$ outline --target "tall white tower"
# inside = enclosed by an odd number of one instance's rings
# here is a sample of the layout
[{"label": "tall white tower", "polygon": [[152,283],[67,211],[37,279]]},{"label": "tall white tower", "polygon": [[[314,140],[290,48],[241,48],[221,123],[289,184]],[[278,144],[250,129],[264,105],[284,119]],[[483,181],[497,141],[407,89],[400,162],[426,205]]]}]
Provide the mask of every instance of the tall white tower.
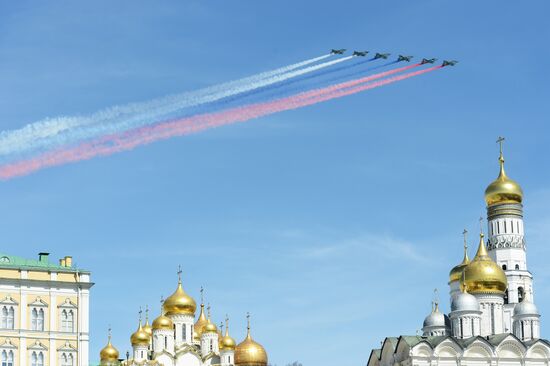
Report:
[{"label": "tall white tower", "polygon": [[485,192],[485,199],[487,206],[488,234],[487,248],[490,256],[504,271],[509,285],[504,297],[504,332],[512,332],[512,319],[514,306],[526,299],[530,302],[534,301],[532,284],[533,276],[527,269],[525,240],[524,235],[523,208],[522,204],[523,192],[519,184],[507,176],[504,169],[504,160],[502,148],[504,138],[500,137],[497,141],[500,145],[500,154],[499,158],[500,168],[499,176],[487,188]]}]

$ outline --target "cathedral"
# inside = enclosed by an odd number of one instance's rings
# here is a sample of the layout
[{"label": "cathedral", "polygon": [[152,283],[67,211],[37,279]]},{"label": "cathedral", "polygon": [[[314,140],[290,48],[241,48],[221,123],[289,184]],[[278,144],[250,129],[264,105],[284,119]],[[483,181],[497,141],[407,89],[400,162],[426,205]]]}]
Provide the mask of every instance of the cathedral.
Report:
[{"label": "cathedral", "polygon": [[195,322],[195,316],[197,308],[195,300],[183,290],[180,270],[180,276],[177,287],[174,293],[163,301],[160,315],[150,324],[147,314],[144,325],[141,319],[141,311],[137,330],[131,335],[130,339],[133,350],[131,357],[128,353],[125,360],[119,359],[119,351],[112,345],[110,333],[107,345],[100,352],[100,366],[210,366],[214,365],[225,366],[267,366],[267,354],[263,346],[252,338],[250,326],[250,316],[247,315],[248,322],[246,338],[238,345],[230,335],[228,321],[226,317],[225,334],[221,324],[219,328],[212,322],[209,305],[207,315],[204,310],[204,302],[201,295],[200,314]]},{"label": "cathedral", "polygon": [[487,208],[487,240],[481,230],[477,251],[473,259],[469,259],[465,237],[464,244],[464,257],[461,263],[451,269],[449,276],[450,298],[450,314],[445,314],[440,310],[438,300],[433,303],[431,312],[423,322],[422,335],[389,337],[384,340],[380,349],[372,349],[367,366],[424,366],[433,365],[456,366],[460,365],[493,366],[499,365],[512,366],[529,366],[548,365],[550,361],[550,342],[540,338],[540,315],[534,302],[533,277],[527,266],[523,214],[523,192],[519,184],[505,174],[502,146],[503,138],[499,138],[500,148],[500,171],[498,177],[485,189],[485,201]]}]

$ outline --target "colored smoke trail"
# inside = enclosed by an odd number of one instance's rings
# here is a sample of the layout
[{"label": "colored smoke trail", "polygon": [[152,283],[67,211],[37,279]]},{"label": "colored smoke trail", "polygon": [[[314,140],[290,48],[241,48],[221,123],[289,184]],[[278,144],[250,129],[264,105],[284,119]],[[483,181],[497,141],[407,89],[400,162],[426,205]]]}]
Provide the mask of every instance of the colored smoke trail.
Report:
[{"label": "colored smoke trail", "polygon": [[[284,75],[331,57],[331,53],[280,68],[237,80],[197,90],[159,98],[146,102],[129,104],[105,109],[88,116],[82,116],[50,118],[30,124],[18,130],[0,132],[0,155],[7,155],[44,149],[69,142],[73,139],[77,141],[93,137],[102,133],[106,133],[147,124],[154,115],[165,115],[185,107],[219,99],[231,95],[228,91],[237,93],[276,82],[280,79],[284,80]],[[304,69],[303,73],[311,72],[341,62],[341,58],[334,61],[314,66],[312,69]],[[296,75],[302,75],[301,71]],[[98,127],[101,124],[104,128]]]},{"label": "colored smoke trail", "polygon": [[[435,66],[430,68],[395,76],[365,84],[355,84],[355,86],[343,86],[338,89],[332,87],[320,89],[273,101],[249,105],[218,112],[204,114],[144,127],[134,130],[108,136],[67,149],[49,152],[35,158],[0,166],[0,178],[5,180],[24,175],[49,167],[89,159],[98,156],[103,156],[132,149],[138,146],[173,137],[196,133],[208,129],[230,124],[241,122],[275,113],[299,108],[342,97],[386,85],[430,72],[441,68],[441,66]],[[340,84],[352,85],[354,81]]]}]

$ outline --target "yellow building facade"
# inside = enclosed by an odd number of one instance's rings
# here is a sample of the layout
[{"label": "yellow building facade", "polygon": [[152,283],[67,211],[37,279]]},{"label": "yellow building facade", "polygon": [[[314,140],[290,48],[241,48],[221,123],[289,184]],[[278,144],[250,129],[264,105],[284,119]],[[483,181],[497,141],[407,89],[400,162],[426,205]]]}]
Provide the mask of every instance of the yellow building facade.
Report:
[{"label": "yellow building facade", "polygon": [[57,263],[50,262],[48,253],[40,253],[38,259],[34,260],[0,254],[0,366],[87,366],[89,355],[89,291],[93,284],[90,280],[90,272],[78,269],[73,266],[71,257],[64,257]]}]

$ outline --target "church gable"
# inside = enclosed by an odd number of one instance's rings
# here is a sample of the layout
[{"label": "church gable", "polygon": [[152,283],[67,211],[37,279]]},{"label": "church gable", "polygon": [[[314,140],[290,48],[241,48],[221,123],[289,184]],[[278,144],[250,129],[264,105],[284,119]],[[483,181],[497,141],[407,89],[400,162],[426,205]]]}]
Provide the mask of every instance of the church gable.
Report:
[{"label": "church gable", "polygon": [[442,358],[449,357],[455,358],[460,356],[462,353],[462,349],[458,343],[451,337],[447,337],[445,340],[438,344],[434,350],[434,356]]}]

